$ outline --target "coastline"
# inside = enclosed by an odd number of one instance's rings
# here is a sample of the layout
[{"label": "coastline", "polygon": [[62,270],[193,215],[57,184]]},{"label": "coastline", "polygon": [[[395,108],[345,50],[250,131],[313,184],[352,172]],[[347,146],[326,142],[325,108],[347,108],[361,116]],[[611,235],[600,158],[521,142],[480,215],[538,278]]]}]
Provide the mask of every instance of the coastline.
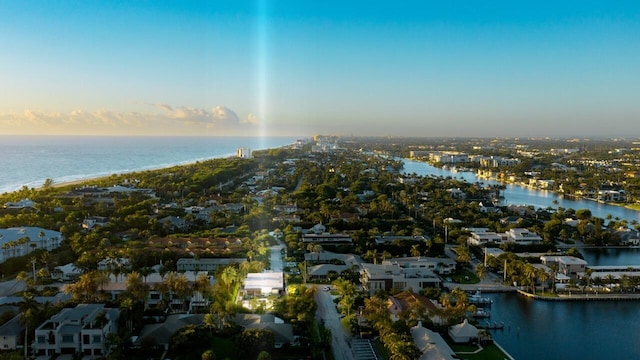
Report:
[{"label": "coastline", "polygon": [[247,148],[253,151],[260,151],[289,147],[302,137],[281,136],[259,137],[92,137],[40,136],[42,137],[28,137],[19,141],[13,138],[3,145],[9,156],[0,159],[0,165],[7,171],[0,175],[0,194],[10,194],[18,192],[25,188],[41,190],[48,178],[52,180],[51,188],[68,187],[107,178],[113,176],[148,171],[154,171],[177,166],[187,166],[199,162],[235,156],[238,148]]}]

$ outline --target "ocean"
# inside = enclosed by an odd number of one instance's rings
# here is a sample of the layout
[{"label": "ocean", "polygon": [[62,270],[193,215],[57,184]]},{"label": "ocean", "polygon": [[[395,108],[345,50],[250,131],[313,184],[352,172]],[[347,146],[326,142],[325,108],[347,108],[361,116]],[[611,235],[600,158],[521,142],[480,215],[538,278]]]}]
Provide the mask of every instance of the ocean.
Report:
[{"label": "ocean", "polygon": [[0,193],[12,192],[23,187],[36,188],[42,186],[46,179],[52,179],[54,184],[144,170],[154,169],[235,155],[237,148],[249,148],[255,150],[281,147],[295,142],[299,138],[293,137],[122,137],[100,136],[13,136],[1,135],[0,140]]}]

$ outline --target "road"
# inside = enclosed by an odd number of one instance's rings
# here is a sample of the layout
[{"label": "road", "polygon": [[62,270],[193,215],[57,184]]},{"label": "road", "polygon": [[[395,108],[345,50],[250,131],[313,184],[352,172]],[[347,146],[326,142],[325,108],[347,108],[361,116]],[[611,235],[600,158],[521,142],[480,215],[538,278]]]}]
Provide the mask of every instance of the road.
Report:
[{"label": "road", "polygon": [[13,279],[14,280],[11,280],[0,282],[0,297],[4,297],[11,296],[15,293],[22,291],[25,289],[25,282],[21,280],[17,280]]},{"label": "road", "polygon": [[331,331],[332,337],[332,348],[335,360],[354,360],[354,356],[350,346],[351,338],[344,331],[340,322],[340,317],[337,311],[330,292],[323,290],[324,286],[318,285],[316,288],[316,292],[315,299],[318,306],[316,317]]}]

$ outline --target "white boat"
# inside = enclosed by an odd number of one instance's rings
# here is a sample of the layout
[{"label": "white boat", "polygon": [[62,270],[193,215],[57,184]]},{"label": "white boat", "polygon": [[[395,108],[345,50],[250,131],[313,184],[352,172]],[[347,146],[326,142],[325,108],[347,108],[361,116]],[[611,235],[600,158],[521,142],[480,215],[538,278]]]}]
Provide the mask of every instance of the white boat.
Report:
[{"label": "white boat", "polygon": [[469,295],[468,298],[469,303],[477,305],[489,305],[492,303],[492,299],[491,299],[487,297],[483,297],[480,291],[478,290],[473,294]]},{"label": "white boat", "polygon": [[471,315],[475,318],[488,318],[491,316],[490,312],[483,309],[484,308],[480,308],[478,309]]}]

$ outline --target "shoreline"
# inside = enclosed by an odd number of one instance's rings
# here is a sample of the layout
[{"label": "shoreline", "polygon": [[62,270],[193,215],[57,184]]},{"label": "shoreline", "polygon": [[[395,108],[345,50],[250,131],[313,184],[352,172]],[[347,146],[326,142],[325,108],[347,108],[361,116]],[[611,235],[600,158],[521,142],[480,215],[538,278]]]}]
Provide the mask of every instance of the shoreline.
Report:
[{"label": "shoreline", "polygon": [[517,293],[522,296],[536,300],[547,301],[621,301],[619,300],[628,301],[636,301],[640,300],[640,294],[589,294],[559,295],[555,297],[544,296],[530,293],[519,289],[516,289]]},{"label": "shoreline", "polygon": [[[51,176],[43,179],[29,180],[22,184],[6,185],[6,189],[1,191],[0,193],[4,195],[14,194],[19,192],[25,187],[31,190],[40,191],[44,189],[44,184],[47,179],[53,180],[50,188],[55,189],[68,187],[72,187],[109,178],[110,177],[149,171],[156,171],[175,167],[192,165],[198,163],[219,159],[232,158],[236,156],[235,152],[227,148],[227,152],[220,154],[212,154],[201,157],[197,157],[187,160],[180,160],[173,162],[168,162],[161,164],[139,167],[134,169],[130,169],[99,171],[99,169],[93,169],[92,174],[82,175],[73,175]],[[256,147],[254,151],[263,151],[275,149],[288,148],[295,144],[295,139],[290,137],[283,137],[284,144],[261,144],[266,147]]]}]

